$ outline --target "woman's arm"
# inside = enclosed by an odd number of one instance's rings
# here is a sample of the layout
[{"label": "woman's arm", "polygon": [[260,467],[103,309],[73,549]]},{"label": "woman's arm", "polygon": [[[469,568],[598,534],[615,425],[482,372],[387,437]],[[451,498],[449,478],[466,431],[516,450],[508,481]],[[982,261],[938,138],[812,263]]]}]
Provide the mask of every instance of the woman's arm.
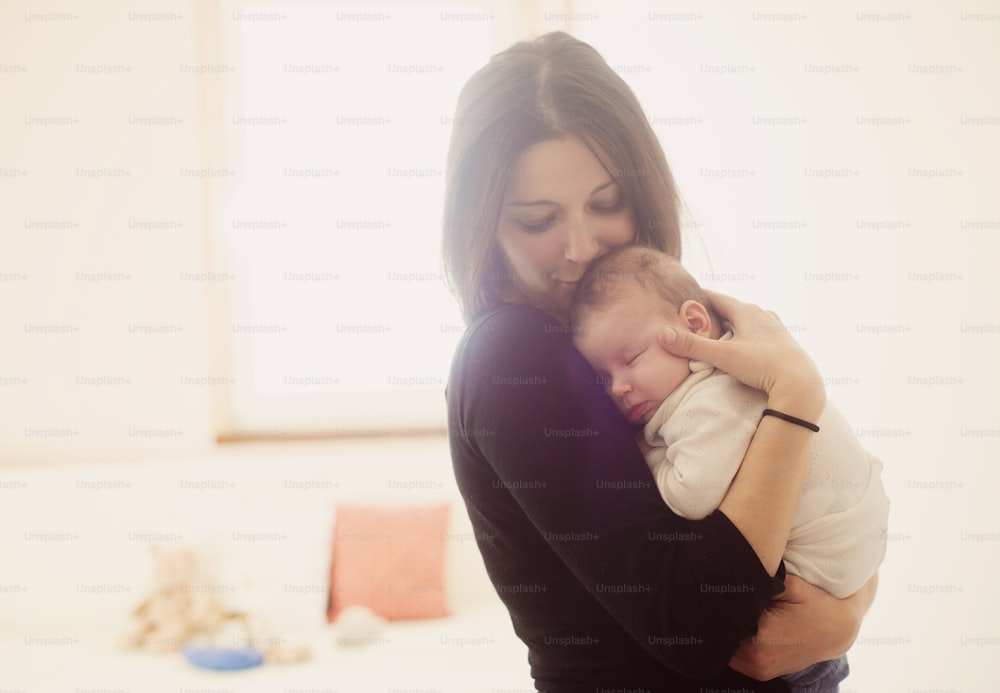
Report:
[{"label": "woman's arm", "polygon": [[[825,390],[819,372],[807,354],[798,346],[775,314],[726,296],[710,292],[713,308],[733,327],[734,339],[724,341],[704,338],[687,331],[666,330],[661,341],[663,347],[673,354],[706,362],[728,373],[751,387],[764,391],[768,396],[767,407],[810,421],[818,420],[825,406]],[[719,508],[736,526],[754,549],[766,570],[773,575],[778,570],[804,483],[808,473],[808,460],[813,432],[775,417],[763,417],[728,492]]]},{"label": "woman's arm", "polygon": [[767,680],[800,670],[816,662],[836,658],[845,654],[856,639],[863,618],[872,604],[877,588],[878,577],[876,573],[857,593],[845,599],[837,599],[821,589],[795,576],[786,577],[786,590],[776,598],[762,616],[757,634],[742,643],[729,664],[732,668],[757,680]]},{"label": "woman's arm", "polygon": [[[781,562],[798,503],[808,472],[808,460],[813,432],[773,417],[763,417],[729,490],[719,508],[737,527],[755,550],[762,564],[771,575],[775,574]],[[784,410],[768,402],[770,408]]]},{"label": "woman's arm", "polygon": [[[768,407],[810,421],[817,421],[825,406],[825,394],[818,371],[801,349],[789,349],[791,338],[775,315],[727,296],[710,292],[713,305],[733,326],[736,337],[728,342],[702,339],[690,333],[673,334],[674,341],[663,340],[664,347],[672,353],[702,360],[726,371],[744,383],[768,393]],[[767,680],[843,654],[855,640],[862,619],[873,601],[878,578],[873,577],[859,592],[842,601],[796,577],[787,576],[786,589],[762,615],[757,635],[743,642],[729,666],[758,680]],[[720,508],[744,534],[769,572],[778,568],[807,470],[812,431],[771,417],[763,417],[736,477]]]}]

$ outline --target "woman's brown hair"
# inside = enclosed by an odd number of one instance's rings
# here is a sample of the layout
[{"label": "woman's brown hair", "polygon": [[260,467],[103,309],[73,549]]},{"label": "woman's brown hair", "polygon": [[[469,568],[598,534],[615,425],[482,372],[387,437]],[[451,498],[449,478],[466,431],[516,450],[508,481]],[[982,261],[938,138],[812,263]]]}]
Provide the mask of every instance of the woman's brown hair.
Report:
[{"label": "woman's brown hair", "polygon": [[546,139],[575,137],[588,146],[620,186],[634,213],[637,235],[635,243],[652,247],[679,258],[681,249],[678,194],[661,146],[633,91],[591,46],[563,32],[552,32],[531,41],[518,42],[497,55],[470,78],[459,94],[447,160],[443,236],[444,273],[468,321],[501,302],[501,294],[508,275],[496,246],[496,230],[508,180],[523,150]]}]

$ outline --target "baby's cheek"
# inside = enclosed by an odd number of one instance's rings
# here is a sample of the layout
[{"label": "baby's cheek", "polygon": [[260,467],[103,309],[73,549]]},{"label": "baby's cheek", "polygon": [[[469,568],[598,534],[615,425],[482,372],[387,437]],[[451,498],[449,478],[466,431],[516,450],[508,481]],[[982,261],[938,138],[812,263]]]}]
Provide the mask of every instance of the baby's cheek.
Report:
[{"label": "baby's cheek", "polygon": [[668,394],[679,385],[687,377],[690,372],[687,359],[670,356],[667,356],[661,364],[661,371],[657,380],[664,389],[664,395]]}]

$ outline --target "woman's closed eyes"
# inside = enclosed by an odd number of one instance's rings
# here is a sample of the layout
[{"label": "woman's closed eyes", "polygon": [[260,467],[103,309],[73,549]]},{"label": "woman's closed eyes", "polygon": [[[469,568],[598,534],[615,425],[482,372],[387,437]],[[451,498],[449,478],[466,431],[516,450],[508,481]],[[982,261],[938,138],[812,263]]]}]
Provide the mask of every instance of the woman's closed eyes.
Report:
[{"label": "woman's closed eyes", "polygon": [[[547,230],[553,226],[559,217],[556,213],[547,217],[539,219],[522,219],[517,222],[524,231],[530,233],[538,233]],[[623,210],[625,206],[624,195],[620,195],[612,200],[591,204],[590,209],[594,212],[600,214],[614,214]]]},{"label": "woman's closed eyes", "polygon": [[624,197],[619,197],[616,201],[605,204],[595,204],[592,208],[595,212],[609,214],[619,212],[624,208]]},{"label": "woman's closed eyes", "polygon": [[531,233],[535,233],[544,231],[550,228],[554,223],[557,217],[553,216],[540,221],[519,221],[518,223],[524,231]]}]

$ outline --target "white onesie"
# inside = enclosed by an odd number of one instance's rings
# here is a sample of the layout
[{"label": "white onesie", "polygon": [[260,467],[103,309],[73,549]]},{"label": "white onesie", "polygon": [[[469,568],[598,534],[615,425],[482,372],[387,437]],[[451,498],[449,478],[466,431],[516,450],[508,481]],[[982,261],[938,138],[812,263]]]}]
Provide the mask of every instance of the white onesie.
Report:
[{"label": "white onesie", "polygon": [[[854,593],[875,573],[885,554],[889,505],[881,481],[882,463],[863,448],[842,415],[829,402],[818,423],[821,432],[815,434],[811,449],[809,471],[784,555],[787,570],[841,599]],[[675,513],[691,520],[705,518],[719,506],[737,472],[767,403],[767,395],[700,361],[690,361],[691,375],[667,398],[644,428],[646,441],[653,447],[645,456],[664,500]]]}]

